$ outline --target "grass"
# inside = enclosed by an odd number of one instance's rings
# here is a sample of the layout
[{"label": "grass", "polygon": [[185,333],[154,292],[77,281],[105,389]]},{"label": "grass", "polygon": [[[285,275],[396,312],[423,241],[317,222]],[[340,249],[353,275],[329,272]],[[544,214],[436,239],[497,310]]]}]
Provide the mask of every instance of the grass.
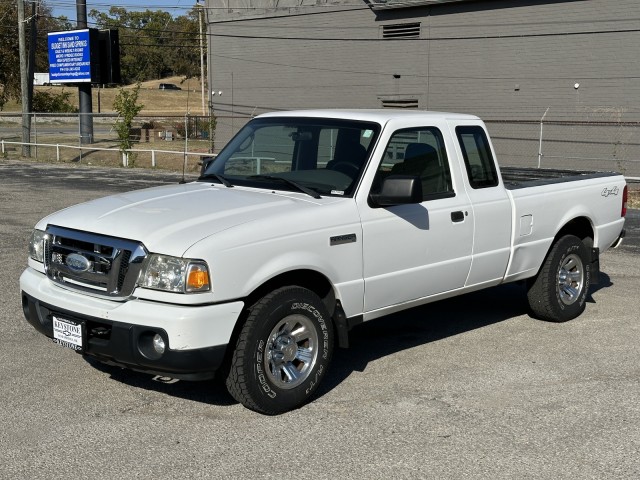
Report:
[{"label": "grass", "polygon": [[[165,79],[142,82],[138,101],[145,106],[139,115],[160,115],[183,116],[188,113],[192,115],[203,115],[202,104],[202,93],[200,81],[196,78],[186,79],[182,77],[170,77]],[[114,99],[119,89],[115,88],[97,88],[92,88],[93,108],[93,113],[114,113],[113,106]],[[78,107],[78,89],[70,84],[65,86],[36,86],[35,90],[46,91],[57,94],[63,91],[71,94],[69,103]],[[14,101],[10,101],[5,105],[4,112],[21,112],[20,104]],[[161,83],[172,83],[178,85],[183,90],[159,90],[158,85]],[[206,92],[205,90],[205,111],[204,115],[208,115]],[[130,85],[122,88],[131,89],[136,85]]]}]

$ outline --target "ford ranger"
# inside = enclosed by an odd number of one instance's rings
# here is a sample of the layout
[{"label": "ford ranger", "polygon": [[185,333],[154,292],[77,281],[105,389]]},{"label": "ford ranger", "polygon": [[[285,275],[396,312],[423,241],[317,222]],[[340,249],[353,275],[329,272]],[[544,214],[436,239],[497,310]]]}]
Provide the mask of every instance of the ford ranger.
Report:
[{"label": "ford ranger", "polygon": [[209,379],[221,374],[231,395],[246,407],[270,415],[296,408],[309,400],[327,372],[335,346],[348,347],[350,329],[360,323],[426,303],[509,282],[527,283],[526,299],[533,317],[561,323],[582,314],[591,284],[598,280],[600,254],[622,240],[627,190],[624,178],[619,174],[518,168],[500,169],[485,124],[476,116],[418,111],[368,110],[326,110],[269,113],[253,118],[203,170],[197,181],[141,190],[98,199],[57,212],[38,222],[30,239],[28,265],[20,280],[24,315],[30,324],[54,341],[101,362],[178,379]]}]

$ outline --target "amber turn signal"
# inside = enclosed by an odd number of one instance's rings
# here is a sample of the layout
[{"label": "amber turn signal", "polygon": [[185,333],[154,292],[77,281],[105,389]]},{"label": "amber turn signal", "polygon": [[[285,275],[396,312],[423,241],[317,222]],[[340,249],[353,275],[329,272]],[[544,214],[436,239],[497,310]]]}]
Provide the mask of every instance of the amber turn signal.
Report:
[{"label": "amber turn signal", "polygon": [[189,292],[193,292],[210,291],[210,282],[208,270],[205,264],[191,263],[188,268],[187,274],[186,291]]}]

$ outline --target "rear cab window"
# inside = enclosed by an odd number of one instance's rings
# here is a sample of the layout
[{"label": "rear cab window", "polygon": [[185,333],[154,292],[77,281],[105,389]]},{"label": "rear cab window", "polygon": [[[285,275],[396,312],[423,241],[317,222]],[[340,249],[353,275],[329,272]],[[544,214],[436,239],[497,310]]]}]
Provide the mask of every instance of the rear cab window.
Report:
[{"label": "rear cab window", "polygon": [[499,181],[495,164],[488,139],[484,129],[479,126],[458,126],[456,129],[456,134],[462,152],[470,186],[475,189],[494,187],[498,185]]}]

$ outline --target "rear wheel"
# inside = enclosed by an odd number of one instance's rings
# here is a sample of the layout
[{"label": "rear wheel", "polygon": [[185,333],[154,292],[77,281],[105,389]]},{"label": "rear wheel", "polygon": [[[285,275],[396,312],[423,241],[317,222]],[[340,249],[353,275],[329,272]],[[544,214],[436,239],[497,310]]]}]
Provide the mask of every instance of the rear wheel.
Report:
[{"label": "rear wheel", "polygon": [[328,311],[318,296],[311,291],[300,287],[291,286],[278,289],[266,295],[250,308],[236,345],[226,383],[228,390],[234,398],[250,409],[267,414],[278,414],[298,407],[307,402],[317,388],[329,365],[333,349],[333,329]]},{"label": "rear wheel", "polygon": [[568,321],[580,315],[585,309],[591,278],[591,266],[589,250],[577,236],[567,235],[560,238],[552,247],[546,258],[538,275],[530,282],[528,292],[528,301],[534,316],[548,321],[561,322]]}]

